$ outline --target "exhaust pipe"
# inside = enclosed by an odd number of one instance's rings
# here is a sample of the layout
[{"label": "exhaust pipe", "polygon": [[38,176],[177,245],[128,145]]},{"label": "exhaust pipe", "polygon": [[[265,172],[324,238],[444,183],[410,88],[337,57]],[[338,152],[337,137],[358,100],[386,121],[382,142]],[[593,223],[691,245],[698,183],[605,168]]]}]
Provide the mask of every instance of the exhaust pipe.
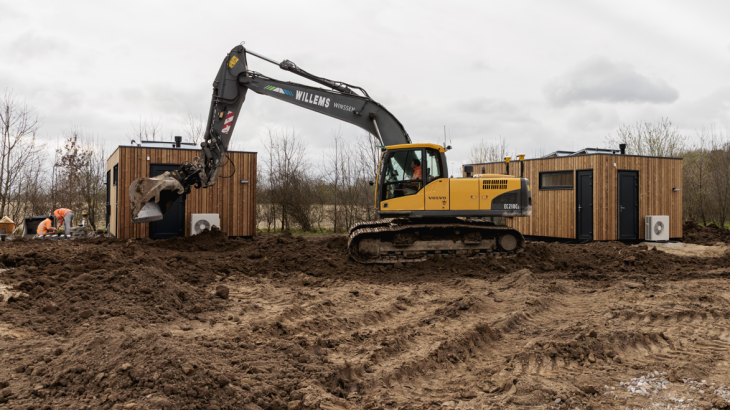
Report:
[{"label": "exhaust pipe", "polygon": [[620,144],[619,143],[620,153],[622,155],[626,155],[625,152],[626,148],[626,144],[624,143]]}]

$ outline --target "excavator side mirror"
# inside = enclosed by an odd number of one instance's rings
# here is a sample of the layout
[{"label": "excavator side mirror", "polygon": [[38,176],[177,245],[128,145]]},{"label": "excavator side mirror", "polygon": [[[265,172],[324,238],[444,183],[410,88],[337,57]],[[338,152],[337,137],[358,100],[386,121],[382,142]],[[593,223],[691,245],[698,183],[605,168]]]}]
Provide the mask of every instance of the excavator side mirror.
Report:
[{"label": "excavator side mirror", "polygon": [[368,182],[370,186],[374,186],[375,185],[374,181],[370,181]]}]

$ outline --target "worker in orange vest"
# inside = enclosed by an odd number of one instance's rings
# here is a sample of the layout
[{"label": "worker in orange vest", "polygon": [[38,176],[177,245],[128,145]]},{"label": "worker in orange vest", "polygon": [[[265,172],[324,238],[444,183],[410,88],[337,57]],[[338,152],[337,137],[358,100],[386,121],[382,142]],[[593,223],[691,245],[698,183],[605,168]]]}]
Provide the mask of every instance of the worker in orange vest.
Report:
[{"label": "worker in orange vest", "polygon": [[51,215],[39,224],[37,228],[37,235],[41,237],[45,237],[55,232],[56,229],[52,226]]},{"label": "worker in orange vest", "polygon": [[54,210],[53,214],[58,222],[58,227],[63,226],[65,238],[69,238],[70,236],[72,220],[75,214],[70,210],[65,208]]}]

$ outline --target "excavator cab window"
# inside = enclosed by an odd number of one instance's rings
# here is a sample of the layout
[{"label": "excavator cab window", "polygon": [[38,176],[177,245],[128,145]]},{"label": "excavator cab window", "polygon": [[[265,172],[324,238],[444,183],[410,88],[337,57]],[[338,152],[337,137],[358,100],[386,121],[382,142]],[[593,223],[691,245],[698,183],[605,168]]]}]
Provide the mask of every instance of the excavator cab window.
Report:
[{"label": "excavator cab window", "polygon": [[420,148],[412,150],[399,150],[391,153],[386,162],[384,170],[385,174],[384,187],[385,193],[384,198],[389,199],[416,194],[423,186],[423,152]]},{"label": "excavator cab window", "polygon": [[443,177],[442,172],[441,155],[438,151],[431,149],[426,149],[426,157],[428,178],[426,184],[430,183],[432,181]]}]

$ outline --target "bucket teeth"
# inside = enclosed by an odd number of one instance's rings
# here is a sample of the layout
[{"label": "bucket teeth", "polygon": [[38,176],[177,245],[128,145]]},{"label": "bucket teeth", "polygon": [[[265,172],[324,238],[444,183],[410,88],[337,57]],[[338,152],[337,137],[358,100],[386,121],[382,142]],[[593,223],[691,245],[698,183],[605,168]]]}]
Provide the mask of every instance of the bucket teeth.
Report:
[{"label": "bucket teeth", "polygon": [[[181,183],[169,172],[165,173],[156,177],[148,178],[140,178],[132,182],[129,189],[130,209],[132,221],[136,223],[142,222],[146,222],[149,220],[138,220],[138,215],[148,202],[160,203],[161,199],[165,202],[166,197],[176,197],[185,193],[185,189]],[[160,204],[163,209],[163,213],[166,208],[164,204]],[[166,193],[172,195],[165,195]]]}]

